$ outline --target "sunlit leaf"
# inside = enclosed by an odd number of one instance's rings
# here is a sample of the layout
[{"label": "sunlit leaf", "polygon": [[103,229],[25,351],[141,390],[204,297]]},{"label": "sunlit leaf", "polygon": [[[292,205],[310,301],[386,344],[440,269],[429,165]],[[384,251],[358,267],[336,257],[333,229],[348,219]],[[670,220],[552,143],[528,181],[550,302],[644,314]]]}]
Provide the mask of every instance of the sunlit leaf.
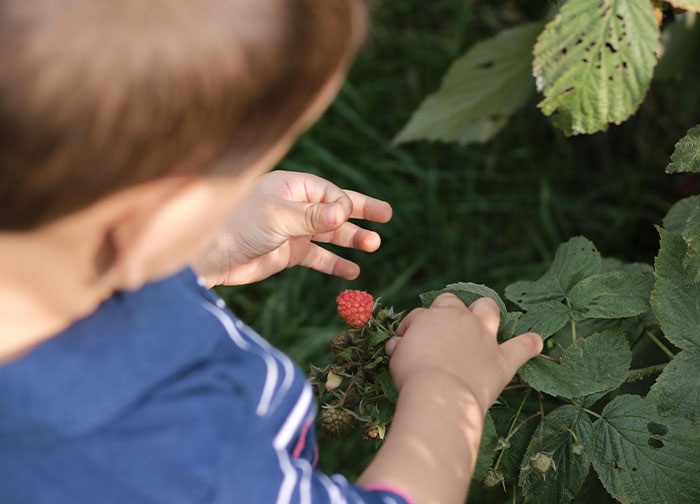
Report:
[{"label": "sunlit leaf", "polygon": [[679,140],[671,157],[671,162],[666,168],[666,173],[692,172],[696,173],[700,172],[700,124],[688,131],[687,135]]},{"label": "sunlit leaf", "polygon": [[555,123],[569,134],[588,134],[607,129],[609,123],[619,124],[629,118],[639,107],[649,87],[658,55],[659,28],[655,19],[651,2],[646,0],[570,0],[564,4],[556,18],[548,24],[535,45],[533,68],[538,90],[546,96],[538,105],[546,115],[557,114]]}]

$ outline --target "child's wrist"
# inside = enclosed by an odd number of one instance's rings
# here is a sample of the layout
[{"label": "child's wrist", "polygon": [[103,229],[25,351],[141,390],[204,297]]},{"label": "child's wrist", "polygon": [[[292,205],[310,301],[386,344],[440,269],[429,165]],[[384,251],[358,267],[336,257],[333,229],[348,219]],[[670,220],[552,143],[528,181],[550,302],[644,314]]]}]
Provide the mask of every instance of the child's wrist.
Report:
[{"label": "child's wrist", "polygon": [[439,368],[429,368],[417,372],[409,377],[402,385],[399,394],[406,389],[416,389],[430,393],[438,393],[442,396],[448,398],[459,398],[460,402],[469,403],[476,403],[484,417],[491,404],[486,404],[486,399],[481,397],[463,378],[452,372]]}]

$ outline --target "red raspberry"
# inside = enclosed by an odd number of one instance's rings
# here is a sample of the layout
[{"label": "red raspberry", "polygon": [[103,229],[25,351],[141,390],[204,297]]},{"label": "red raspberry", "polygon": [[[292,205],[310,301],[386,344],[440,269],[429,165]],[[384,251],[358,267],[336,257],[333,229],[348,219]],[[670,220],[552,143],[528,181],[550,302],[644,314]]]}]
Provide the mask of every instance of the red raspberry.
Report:
[{"label": "red raspberry", "polygon": [[361,328],[367,324],[371,317],[374,307],[374,300],[372,296],[365,291],[349,290],[345,290],[336,299],[339,313],[348,326],[355,328]]}]

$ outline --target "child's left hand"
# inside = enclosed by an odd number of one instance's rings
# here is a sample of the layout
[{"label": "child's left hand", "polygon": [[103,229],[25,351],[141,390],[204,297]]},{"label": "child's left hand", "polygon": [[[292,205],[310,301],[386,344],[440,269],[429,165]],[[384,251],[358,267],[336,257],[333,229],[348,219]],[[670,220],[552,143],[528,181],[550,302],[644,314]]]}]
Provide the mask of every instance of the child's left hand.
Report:
[{"label": "child's left hand", "polygon": [[385,223],[391,219],[392,211],[390,204],[353,191],[344,191],[322,178],[306,173],[275,171],[261,177],[253,191],[238,208],[210,251],[194,265],[194,269],[206,279],[209,285],[240,285],[262,280],[286,268],[299,265],[347,279],[355,279],[359,274],[359,266],[312,242],[328,243],[369,252],[377,251],[381,242],[379,235],[348,222],[349,218]]}]

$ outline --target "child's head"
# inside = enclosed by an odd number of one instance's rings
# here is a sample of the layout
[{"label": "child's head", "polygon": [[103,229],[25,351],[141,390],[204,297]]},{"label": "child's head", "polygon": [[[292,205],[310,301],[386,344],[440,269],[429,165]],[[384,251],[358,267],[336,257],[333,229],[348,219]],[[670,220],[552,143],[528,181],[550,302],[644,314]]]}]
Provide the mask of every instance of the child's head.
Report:
[{"label": "child's head", "polygon": [[269,169],[296,136],[324,108],[336,89],[346,65],[363,36],[365,20],[360,0],[166,0],[4,0],[0,6],[0,234],[32,231],[90,208],[123,191],[163,181],[202,175],[243,176],[265,158],[263,169]]}]

